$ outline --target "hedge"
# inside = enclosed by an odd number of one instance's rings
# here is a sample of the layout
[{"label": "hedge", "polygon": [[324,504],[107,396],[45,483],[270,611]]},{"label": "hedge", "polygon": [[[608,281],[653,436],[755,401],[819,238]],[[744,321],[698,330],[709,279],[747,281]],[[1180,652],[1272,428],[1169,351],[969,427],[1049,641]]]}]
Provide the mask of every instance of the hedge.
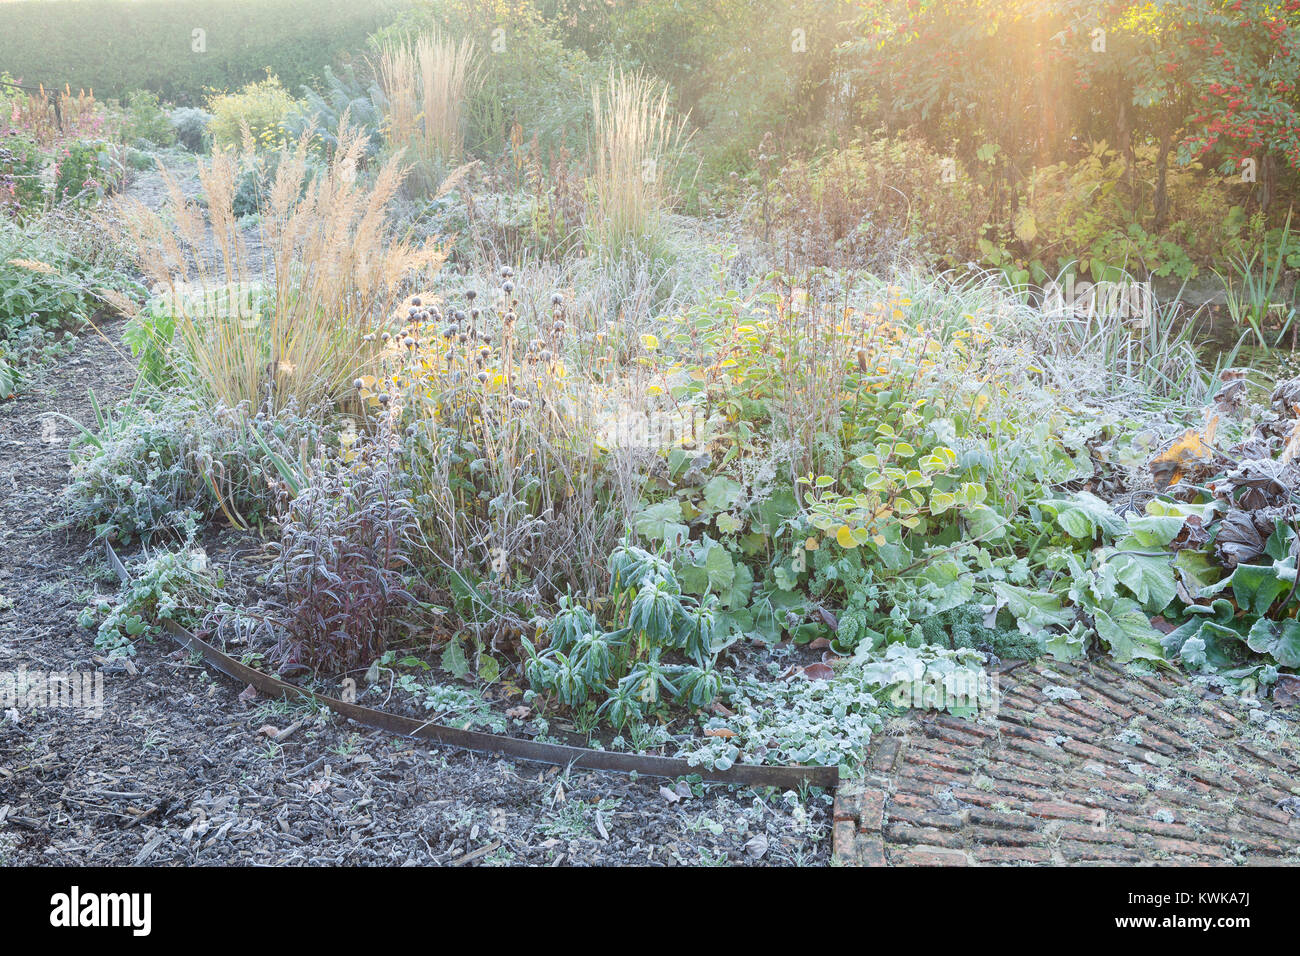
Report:
[{"label": "hedge", "polygon": [[333,63],[341,54],[363,50],[368,33],[392,20],[406,4],[406,0],[24,0],[0,4],[0,72],[7,72],[27,84],[92,89],[99,98],[118,98],[138,89],[149,89],[177,103],[196,103],[212,91],[232,90],[273,72],[290,91],[319,77],[324,66]]}]

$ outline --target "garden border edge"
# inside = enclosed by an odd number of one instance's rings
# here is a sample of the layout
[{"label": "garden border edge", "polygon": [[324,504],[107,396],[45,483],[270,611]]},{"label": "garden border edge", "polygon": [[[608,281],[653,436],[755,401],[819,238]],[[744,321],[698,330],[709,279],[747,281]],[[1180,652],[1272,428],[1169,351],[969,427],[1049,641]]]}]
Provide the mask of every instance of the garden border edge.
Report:
[{"label": "garden border edge", "polygon": [[[774,786],[789,789],[809,784],[835,790],[840,779],[838,766],[792,766],[734,765],[726,770],[711,769],[674,758],[616,753],[499,735],[426,722],[313,693],[242,664],[170,619],[162,621],[163,628],[184,648],[200,655],[207,663],[225,675],[255,688],[257,692],[271,699],[309,700],[363,726],[462,750],[556,766],[670,778],[695,775],[708,782],[742,786]],[[129,583],[131,575],[108,541],[104,544],[110,564],[124,584]]]}]

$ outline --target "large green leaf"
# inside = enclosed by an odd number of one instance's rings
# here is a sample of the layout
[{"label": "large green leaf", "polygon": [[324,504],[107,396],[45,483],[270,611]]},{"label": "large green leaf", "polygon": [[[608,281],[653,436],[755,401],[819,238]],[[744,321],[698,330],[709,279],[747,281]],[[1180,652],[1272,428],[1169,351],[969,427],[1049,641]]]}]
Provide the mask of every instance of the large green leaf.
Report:
[{"label": "large green leaf", "polygon": [[713,512],[728,511],[738,503],[743,494],[743,485],[729,478],[722,476],[715,476],[704,487],[704,499],[706,503]]},{"label": "large green leaf", "polygon": [[1151,626],[1149,619],[1137,603],[1127,599],[1118,599],[1108,611],[1097,607],[1093,611],[1094,622],[1099,638],[1108,645],[1115,660],[1120,663],[1128,663],[1135,659],[1163,660],[1161,634]]},{"label": "large green leaf", "polygon": [[1041,504],[1055,509],[1057,523],[1066,534],[1076,539],[1091,540],[1100,532],[1109,537],[1117,537],[1126,533],[1128,526],[1104,501],[1087,492],[1077,492],[1071,499],[1044,500]]},{"label": "large green leaf", "polygon": [[1016,620],[1021,632],[1031,636],[1036,635],[1045,628],[1053,626],[1067,627],[1074,619],[1074,612],[1062,607],[1060,597],[1050,592],[1036,591],[1002,582],[993,582],[992,588],[1000,604],[1004,605]]},{"label": "large green leaf", "polygon": [[633,527],[637,534],[644,538],[652,540],[662,540],[670,544],[677,544],[686,540],[688,533],[680,502],[673,499],[646,507],[633,518]]},{"label": "large green leaf", "polygon": [[1128,516],[1127,523],[1129,537],[1124,546],[1134,546],[1140,549],[1164,548],[1180,533],[1186,520],[1181,516],[1163,516],[1147,515],[1142,517]]},{"label": "large green leaf", "polygon": [[1170,556],[1126,553],[1121,552],[1113,555],[1107,562],[1113,570],[1115,579],[1130,591],[1145,608],[1154,613],[1164,610],[1177,594]]},{"label": "large green leaf", "polygon": [[758,506],[758,518],[754,530],[765,535],[775,535],[783,522],[798,512],[798,506],[793,490],[786,486],[776,491]]},{"label": "large green leaf", "polygon": [[1295,576],[1295,570],[1274,565],[1243,565],[1238,566],[1232,575],[1231,582],[1234,597],[1239,607],[1256,615],[1265,615],[1276,600],[1291,589]]},{"label": "large green leaf", "polygon": [[1280,622],[1274,622],[1261,617],[1252,627],[1247,637],[1247,643],[1250,648],[1258,653],[1271,655],[1279,665],[1292,668],[1300,667],[1300,623],[1293,619],[1286,619]]},{"label": "large green leaf", "polygon": [[698,554],[695,562],[680,567],[677,575],[683,590],[687,593],[701,595],[707,591],[717,594],[729,594],[736,579],[736,565],[730,553],[722,545],[714,543],[706,546],[701,560]]}]

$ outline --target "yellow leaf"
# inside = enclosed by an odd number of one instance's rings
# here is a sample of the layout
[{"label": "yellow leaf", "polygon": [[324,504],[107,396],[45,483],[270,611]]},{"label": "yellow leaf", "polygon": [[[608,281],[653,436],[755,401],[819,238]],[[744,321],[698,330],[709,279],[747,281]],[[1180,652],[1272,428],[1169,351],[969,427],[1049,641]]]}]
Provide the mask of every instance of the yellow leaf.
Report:
[{"label": "yellow leaf", "polygon": [[841,525],[836,534],[837,543],[842,547],[846,549],[852,549],[858,547],[858,542],[855,538],[850,528],[846,525]]}]

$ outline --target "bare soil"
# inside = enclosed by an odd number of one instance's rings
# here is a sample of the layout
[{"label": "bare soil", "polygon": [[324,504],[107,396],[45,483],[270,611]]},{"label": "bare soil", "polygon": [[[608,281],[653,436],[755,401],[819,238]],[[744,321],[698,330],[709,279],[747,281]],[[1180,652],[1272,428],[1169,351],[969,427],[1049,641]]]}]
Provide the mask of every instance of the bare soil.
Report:
[{"label": "bare soil", "polygon": [[[135,372],[120,341],[121,323],[85,331],[76,347],[0,411],[0,672],[102,672],[105,703],[100,717],[75,708],[32,707],[0,713],[0,863],[61,865],[528,864],[539,865],[826,864],[830,856],[830,794],[816,789],[801,793],[705,786],[517,763],[433,747],[361,728],[330,714],[259,699],[164,641],[141,643],[129,664],[105,660],[76,619],[88,596],[111,576],[99,546],[80,530],[60,526],[58,497],[68,478],[68,444],[76,430],[55,412],[90,426],[94,419],[89,390],[109,409],[127,400]],[[158,202],[156,182],[143,175],[131,189]],[[216,549],[226,560],[237,561],[240,548]]]}]

